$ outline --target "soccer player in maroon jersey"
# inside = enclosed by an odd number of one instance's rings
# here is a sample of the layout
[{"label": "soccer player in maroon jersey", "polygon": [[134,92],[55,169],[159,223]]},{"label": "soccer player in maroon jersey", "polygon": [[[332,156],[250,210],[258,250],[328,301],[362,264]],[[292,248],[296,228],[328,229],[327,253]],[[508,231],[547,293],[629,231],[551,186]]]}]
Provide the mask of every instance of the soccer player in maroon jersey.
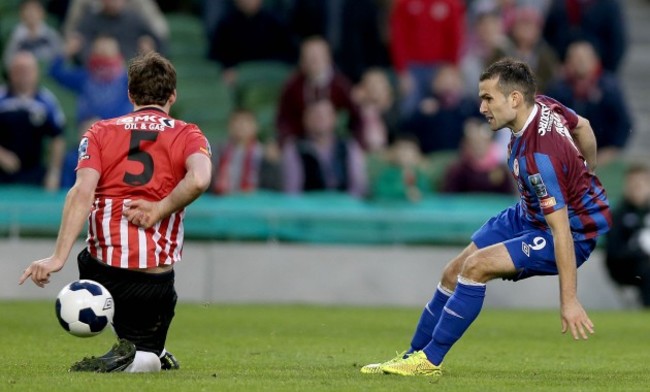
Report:
[{"label": "soccer player in maroon jersey", "polygon": [[361,373],[385,373],[409,376],[440,376],[443,358],[477,317],[482,307],[488,281],[499,278],[515,281],[538,275],[558,275],[560,290],[560,314],[563,333],[569,330],[574,339],[586,339],[595,327],[577,298],[576,281],[577,268],[586,261],[596,244],[596,238],[608,231],[612,223],[606,194],[594,172],[596,165],[596,142],[589,122],[551,98],[535,95],[536,87],[533,75],[526,63],[510,59],[504,59],[493,64],[481,75],[479,86],[480,110],[494,132],[506,126],[512,131],[508,160],[508,165],[521,194],[520,201],[489,220],[473,234],[471,243],[446,266],[434,296],[424,309],[408,350],[387,362],[363,366]]},{"label": "soccer player in maroon jersey", "polygon": [[120,341],[104,356],[87,358],[73,365],[71,371],[110,372],[114,371],[147,372],[178,368],[178,361],[164,349],[167,332],[173,317],[177,298],[174,286],[174,264],[180,260],[183,244],[183,227],[184,209],[208,188],[211,177],[211,153],[208,141],[197,126],[169,117],[169,110],[176,100],[176,73],[172,64],[157,53],[151,52],[134,58],[128,68],[128,92],[135,111],[124,116],[97,122],[85,134],[80,143],[76,182],[67,194],[60,228],[53,254],[47,258],[32,262],[19,279],[21,285],[29,276],[35,284],[42,287],[50,281],[51,274],[60,270],[64,265],[75,242],[88,219],[87,247],[78,255],[79,279],[91,279],[104,285],[112,294],[115,304],[113,326]]}]

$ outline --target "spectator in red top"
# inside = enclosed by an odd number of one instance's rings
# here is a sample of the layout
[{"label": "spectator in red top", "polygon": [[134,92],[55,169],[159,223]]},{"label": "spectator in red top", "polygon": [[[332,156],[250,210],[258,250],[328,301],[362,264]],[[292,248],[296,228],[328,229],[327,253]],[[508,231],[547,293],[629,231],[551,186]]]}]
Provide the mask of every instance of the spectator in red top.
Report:
[{"label": "spectator in red top", "polygon": [[391,11],[390,20],[390,48],[393,65],[398,74],[400,91],[403,97],[402,110],[404,115],[410,114],[417,106],[427,88],[432,77],[436,65],[442,63],[458,64],[463,40],[465,24],[465,8],[463,0],[396,0]]},{"label": "spectator in red top", "polygon": [[359,112],[351,97],[351,85],[347,78],[335,69],[327,42],[318,36],[304,40],[301,46],[299,70],[289,79],[284,88],[280,99],[276,124],[278,131],[278,139],[282,145],[290,138],[299,139],[304,137],[302,122],[305,109],[310,103],[322,100],[329,100],[337,110],[343,110],[347,112],[349,120],[348,129],[352,130],[360,141],[361,128]]}]

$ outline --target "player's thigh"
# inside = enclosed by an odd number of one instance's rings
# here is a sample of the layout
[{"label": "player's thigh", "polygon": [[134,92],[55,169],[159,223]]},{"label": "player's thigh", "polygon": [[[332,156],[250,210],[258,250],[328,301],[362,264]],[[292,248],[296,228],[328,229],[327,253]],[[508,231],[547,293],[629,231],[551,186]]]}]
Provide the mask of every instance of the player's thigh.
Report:
[{"label": "player's thigh", "polygon": [[486,282],[496,278],[511,277],[515,275],[517,271],[506,246],[502,243],[497,243],[477,250],[467,257],[463,265],[461,276],[468,279],[478,282]]},{"label": "player's thigh", "polygon": [[106,287],[113,296],[115,307],[113,327],[118,337],[126,339],[134,343],[139,350],[155,352],[159,354],[164,347],[167,333],[174,315],[177,297],[174,285],[174,275],[173,270],[163,274],[153,274],[110,267],[92,258],[85,249],[78,257],[78,263],[81,279],[89,279],[97,281]]}]

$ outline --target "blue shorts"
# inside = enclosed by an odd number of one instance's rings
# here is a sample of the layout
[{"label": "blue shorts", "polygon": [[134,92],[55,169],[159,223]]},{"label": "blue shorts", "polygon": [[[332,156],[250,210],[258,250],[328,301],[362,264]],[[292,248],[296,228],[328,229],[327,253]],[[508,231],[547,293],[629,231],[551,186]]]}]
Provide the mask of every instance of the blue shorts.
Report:
[{"label": "blue shorts", "polygon": [[[472,235],[472,240],[479,249],[498,243],[503,243],[511,257],[518,272],[512,280],[516,281],[533,276],[546,275],[557,275],[558,271],[555,259],[553,235],[548,231],[542,230],[531,225],[525,218],[520,206],[516,204],[487,221],[483,226]],[[577,267],[579,267],[586,261],[596,245],[596,239],[574,241],[575,254]]]}]

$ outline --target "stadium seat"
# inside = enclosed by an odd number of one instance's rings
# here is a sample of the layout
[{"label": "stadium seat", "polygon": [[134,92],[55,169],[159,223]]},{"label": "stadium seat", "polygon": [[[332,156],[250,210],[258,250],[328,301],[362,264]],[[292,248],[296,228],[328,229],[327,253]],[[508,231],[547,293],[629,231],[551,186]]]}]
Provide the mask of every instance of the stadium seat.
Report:
[{"label": "stadium seat", "polygon": [[624,181],[624,175],[629,163],[622,159],[617,159],[610,162],[605,165],[599,166],[596,171],[598,177],[606,190],[611,206],[615,207],[620,201],[622,196]]},{"label": "stadium seat", "polygon": [[433,192],[438,192],[442,185],[446,170],[451,163],[458,157],[458,151],[440,151],[429,154],[425,158],[425,162],[424,169],[430,181]]},{"label": "stadium seat", "polygon": [[247,62],[237,66],[237,81],[232,91],[233,104],[238,107],[245,108],[255,113],[260,127],[260,137],[267,140],[274,132],[274,125],[278,103],[283,86],[294,68],[286,64],[278,62],[266,61],[260,61],[258,62]]},{"label": "stadium seat", "polygon": [[287,64],[269,61],[262,61],[258,62],[248,62],[238,65],[236,69],[237,73],[237,81],[234,87],[234,94],[237,104],[250,109],[271,104],[276,104],[282,89],[293,68]]},{"label": "stadium seat", "polygon": [[197,124],[213,144],[225,136],[227,118],[232,108],[231,93],[221,81],[219,64],[206,59],[207,41],[201,20],[194,15],[183,13],[170,13],[166,15],[170,28],[169,56],[177,71],[177,83],[178,99],[172,110],[173,115],[183,120]]},{"label": "stadium seat", "polygon": [[195,58],[198,57],[205,58],[207,47],[207,40],[201,19],[193,15],[184,13],[170,13],[166,15],[170,30],[169,55],[175,62],[185,57]]}]

